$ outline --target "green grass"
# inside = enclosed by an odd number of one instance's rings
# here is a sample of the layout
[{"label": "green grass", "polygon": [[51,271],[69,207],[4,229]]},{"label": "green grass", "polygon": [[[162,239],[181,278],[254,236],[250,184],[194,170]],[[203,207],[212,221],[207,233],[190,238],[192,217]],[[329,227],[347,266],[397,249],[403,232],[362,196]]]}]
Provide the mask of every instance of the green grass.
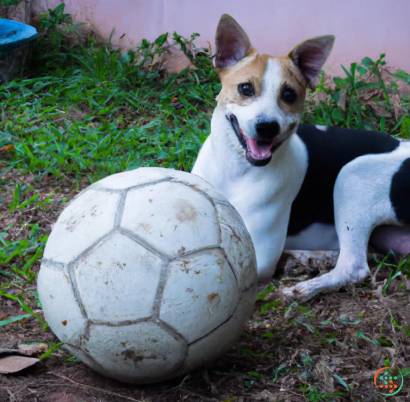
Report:
[{"label": "green grass", "polygon": [[[69,47],[65,45],[65,36],[69,31],[62,33],[56,29],[56,24],[70,19],[64,12],[64,7],[58,6],[42,24],[48,31],[34,44],[31,60],[21,78],[0,87],[0,200],[11,219],[0,225],[0,259],[1,273],[0,294],[20,303],[26,309],[34,310],[40,307],[36,293],[29,286],[35,279],[48,233],[43,222],[31,223],[33,215],[47,214],[54,208],[62,208],[66,199],[64,190],[57,185],[46,195],[40,185],[48,180],[55,182],[68,181],[68,186],[76,190],[110,174],[143,166],[160,166],[190,171],[200,146],[210,131],[210,114],[215,105],[214,99],[220,88],[220,83],[206,56],[197,56],[195,62],[197,70],[192,72],[184,71],[179,75],[163,79],[156,70],[146,71],[136,64],[137,60],[150,63],[155,55],[162,52],[160,47],[168,36],[162,35],[153,43],[144,40],[137,52],[122,53],[112,50],[110,44],[100,44],[90,39],[83,46]],[[174,38],[184,47],[196,36],[188,40],[175,34]],[[20,180],[26,175],[33,175],[33,181],[29,183]]]},{"label": "green grass", "polygon": [[[33,54],[21,78],[0,87],[0,202],[3,206],[0,222],[0,295],[18,303],[27,314],[0,321],[0,327],[34,316],[46,327],[35,311],[41,307],[34,285],[49,229],[43,217],[55,218],[62,209],[70,194],[108,175],[144,166],[159,166],[190,171],[200,147],[210,132],[210,120],[221,85],[208,57],[198,54],[193,61],[197,69],[165,78],[161,77],[155,65],[146,69],[141,66],[153,62],[155,54],[159,54],[167,35],[162,35],[153,43],[144,40],[139,50],[122,54],[107,44],[100,44],[89,38],[82,46],[68,47],[64,36],[75,28],[69,28],[64,34],[55,28],[56,23],[69,20],[62,6],[45,17],[43,24],[48,34],[39,38],[33,47]],[[398,97],[397,84],[400,80],[410,84],[410,75],[401,70],[385,83],[379,70],[384,64],[384,54],[375,63],[367,57],[345,69],[346,77],[333,79],[333,88],[323,76],[317,90],[308,95],[303,122],[384,131],[403,138],[410,139],[410,97]],[[272,328],[261,337],[267,342],[292,328],[304,331],[326,346],[341,341],[344,335],[331,329],[335,325],[351,328],[352,342],[379,343],[374,336],[352,329],[361,323],[362,316],[351,320],[343,316],[333,322],[323,319],[317,324],[307,308],[295,304],[283,311],[278,301],[264,302],[273,289],[272,285],[258,295],[261,317],[270,312],[292,317],[286,327]],[[299,379],[298,391],[309,401],[331,401],[336,394],[320,394],[318,388],[305,382],[313,369],[307,355],[296,372]],[[377,268],[388,267],[391,271],[381,292],[387,295],[393,281],[404,281],[409,276],[409,259],[390,265],[384,259]],[[243,348],[242,353],[253,359],[271,359],[271,354]],[[261,376],[256,369],[248,372],[247,387],[251,387]],[[198,34],[186,39],[174,33],[174,39],[184,49]],[[274,381],[288,369],[278,364],[271,377]],[[336,377],[342,391],[347,391],[341,379]],[[391,323],[400,327],[392,314]]]},{"label": "green grass", "polygon": [[[10,151],[1,153],[0,190],[14,187],[12,200],[4,199],[12,216],[32,209],[47,211],[49,204],[66,202],[64,196],[50,201],[50,194],[45,197],[31,185],[4,178],[13,171],[22,176],[31,173],[37,183],[52,176],[57,180],[69,179],[72,187],[78,190],[81,183],[89,184],[110,174],[143,166],[159,166],[190,171],[199,149],[210,131],[210,117],[221,85],[207,55],[199,55],[193,60],[197,69],[164,78],[152,67],[150,72],[140,66],[153,61],[155,54],[162,53],[161,46],[168,36],[162,35],[153,43],[144,40],[137,51],[121,54],[119,50],[112,50],[110,44],[100,44],[89,38],[85,44],[74,47],[65,46],[65,35],[73,30],[75,26],[65,32],[56,29],[56,23],[70,20],[62,5],[45,17],[42,24],[48,32],[37,40],[30,62],[21,78],[0,87],[0,147]],[[334,77],[334,89],[326,87],[323,75],[317,90],[308,95],[303,121],[313,123],[384,131],[409,139],[410,119],[410,98],[400,98],[401,115],[395,116],[391,100],[397,91],[396,81],[400,80],[410,83],[410,75],[400,70],[388,85],[384,83],[378,69],[384,64],[384,54],[376,63],[365,57],[360,65],[352,63],[344,78]],[[36,277],[31,267],[40,260],[47,236],[39,224],[17,222],[30,230],[24,239],[8,240],[11,226],[7,225],[0,234],[0,265],[8,264],[9,270],[2,273],[10,280],[1,286],[2,292],[12,283],[32,281]],[[385,116],[380,117],[372,105],[361,103],[361,96],[370,90],[378,92],[381,98],[372,99],[373,104],[384,111]],[[185,50],[188,43],[192,44],[198,33],[187,39],[174,33],[174,40]],[[314,107],[311,100],[323,93],[326,99]]]},{"label": "green grass", "polygon": [[10,6],[15,5],[21,2],[23,0],[0,0],[0,6]]}]

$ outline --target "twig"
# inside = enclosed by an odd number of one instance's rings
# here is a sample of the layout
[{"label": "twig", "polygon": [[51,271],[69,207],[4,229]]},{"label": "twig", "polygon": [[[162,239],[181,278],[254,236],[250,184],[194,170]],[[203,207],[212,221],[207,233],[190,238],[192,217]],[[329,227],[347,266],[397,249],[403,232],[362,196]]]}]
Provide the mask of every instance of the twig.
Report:
[{"label": "twig", "polygon": [[131,401],[136,402],[143,402],[145,401],[135,399],[130,397],[124,396],[120,394],[109,391],[93,386],[91,386],[79,383],[65,376],[58,374],[54,372],[50,372],[50,374],[63,379],[72,383],[79,387],[87,388],[88,389],[101,392],[107,394],[121,398]]},{"label": "twig", "polygon": [[14,402],[15,400],[14,394],[12,392],[9,388],[6,388],[6,389],[8,393],[10,398],[10,402]]},{"label": "twig", "polygon": [[284,389],[285,392],[288,392],[299,397],[300,397],[304,398],[307,402],[307,399],[304,395],[296,393],[288,389]]},{"label": "twig", "polygon": [[300,278],[296,278],[296,277],[294,278],[281,278],[280,282],[301,282],[306,281],[306,277],[305,279]]}]

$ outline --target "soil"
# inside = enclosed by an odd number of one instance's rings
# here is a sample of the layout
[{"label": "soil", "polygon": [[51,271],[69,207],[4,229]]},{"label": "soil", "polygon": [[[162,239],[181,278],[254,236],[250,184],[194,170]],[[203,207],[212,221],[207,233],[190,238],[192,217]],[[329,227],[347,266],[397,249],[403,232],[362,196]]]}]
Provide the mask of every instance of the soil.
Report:
[{"label": "soil", "polygon": [[[311,301],[291,310],[279,303],[278,293],[271,293],[255,304],[254,314],[238,344],[211,366],[184,377],[157,384],[141,386],[123,384],[100,376],[78,361],[67,361],[72,357],[60,348],[47,358],[21,373],[13,375],[0,375],[0,402],[77,402],[134,401],[147,402],[200,401],[233,402],[274,401],[385,401],[373,383],[374,374],[386,365],[404,370],[410,367],[410,281],[401,275],[388,286],[386,296],[381,292],[388,278],[390,267],[383,267],[375,278],[361,284],[318,296]],[[336,258],[333,254],[316,254],[310,256],[284,255],[277,278],[260,286],[261,290],[271,285],[278,289],[330,269]],[[43,331],[40,322],[31,317],[0,328],[0,347],[14,349],[26,342],[59,343],[49,329]],[[48,233],[63,207],[55,202],[45,211],[25,211],[10,215],[5,202],[0,205],[0,225],[21,222],[38,223]],[[40,183],[35,183],[30,175],[18,179],[34,186],[41,196],[52,193],[55,200],[73,197],[78,191],[69,190],[73,183],[45,179]],[[0,320],[26,314],[17,303],[4,297],[0,297]],[[405,376],[403,389],[395,398],[396,402],[410,401],[410,379]],[[22,230],[12,229],[10,236],[15,239],[26,236],[27,227]],[[7,201],[13,195],[5,185],[0,196]],[[8,172],[9,177],[18,177],[14,172]],[[306,268],[306,260],[314,270]],[[80,190],[89,184],[80,183]],[[372,262],[373,274],[377,264]],[[18,287],[9,291],[19,293]],[[38,263],[32,270],[38,272]],[[34,312],[42,316],[41,309]],[[350,387],[349,393],[344,386]]]}]

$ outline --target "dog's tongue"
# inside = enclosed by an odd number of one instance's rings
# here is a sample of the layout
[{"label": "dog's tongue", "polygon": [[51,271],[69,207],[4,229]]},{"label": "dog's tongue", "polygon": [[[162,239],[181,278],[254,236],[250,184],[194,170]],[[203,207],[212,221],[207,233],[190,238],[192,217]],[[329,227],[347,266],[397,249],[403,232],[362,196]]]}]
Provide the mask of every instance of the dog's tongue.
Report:
[{"label": "dog's tongue", "polygon": [[258,145],[258,141],[254,139],[249,137],[245,134],[244,133],[240,126],[238,126],[240,132],[246,140],[247,148],[250,153],[254,159],[263,160],[269,158],[271,155],[271,149],[275,142],[275,140],[272,142],[261,142],[260,140]]},{"label": "dog's tongue", "polygon": [[260,143],[258,144],[256,140],[252,139],[253,138],[246,137],[246,141],[250,152],[251,152],[252,156],[258,159],[265,159],[271,156],[271,151],[272,143]]}]

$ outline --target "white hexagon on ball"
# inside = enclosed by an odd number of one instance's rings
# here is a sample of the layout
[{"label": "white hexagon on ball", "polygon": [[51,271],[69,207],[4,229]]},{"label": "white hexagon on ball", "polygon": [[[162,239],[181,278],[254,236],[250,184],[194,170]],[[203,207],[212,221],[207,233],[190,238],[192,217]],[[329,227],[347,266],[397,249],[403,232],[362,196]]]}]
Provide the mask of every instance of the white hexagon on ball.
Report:
[{"label": "white hexagon on ball", "polygon": [[95,183],[78,195],[64,210],[55,225],[47,243],[38,280],[38,290],[46,319],[53,331],[72,353],[97,372],[124,382],[140,384],[156,382],[181,375],[209,363],[228,350],[239,337],[250,317],[256,295],[256,261],[252,241],[241,218],[227,200],[201,178],[188,173],[159,168],[142,168],[110,176]]}]

